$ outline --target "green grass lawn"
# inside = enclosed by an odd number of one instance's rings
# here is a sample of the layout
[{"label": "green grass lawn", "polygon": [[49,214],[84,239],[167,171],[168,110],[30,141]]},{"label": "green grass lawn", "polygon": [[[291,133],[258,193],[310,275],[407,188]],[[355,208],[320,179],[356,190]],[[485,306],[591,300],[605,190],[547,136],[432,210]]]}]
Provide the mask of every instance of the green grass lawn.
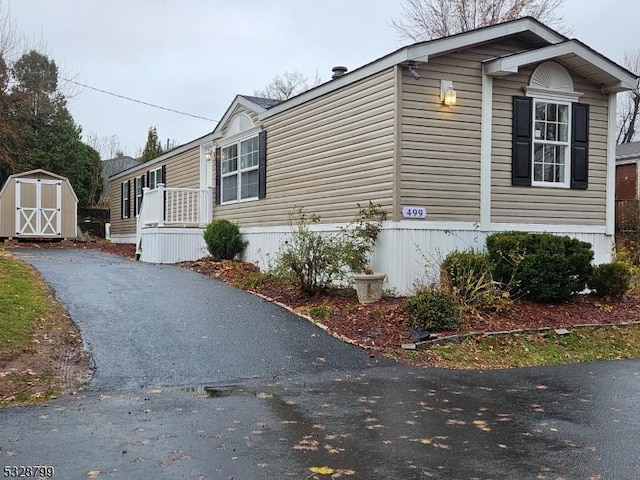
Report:
[{"label": "green grass lawn", "polygon": [[36,320],[48,312],[50,303],[44,286],[27,266],[0,249],[0,356],[7,356],[22,352],[30,348],[31,342],[31,336]]},{"label": "green grass lawn", "polygon": [[416,365],[432,365],[450,368],[469,369],[488,369],[547,365],[621,359],[640,358],[640,325],[629,325],[571,329],[568,335],[559,335],[552,331],[524,334],[499,335],[469,338],[459,343],[435,345],[421,351],[404,352],[400,355],[400,359]]}]

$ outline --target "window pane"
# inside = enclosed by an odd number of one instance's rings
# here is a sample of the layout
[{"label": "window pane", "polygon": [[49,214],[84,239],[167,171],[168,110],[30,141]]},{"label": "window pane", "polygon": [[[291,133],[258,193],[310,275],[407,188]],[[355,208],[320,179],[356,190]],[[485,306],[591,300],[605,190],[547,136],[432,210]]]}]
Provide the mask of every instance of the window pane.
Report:
[{"label": "window pane", "polygon": [[544,167],[544,181],[549,182],[553,182],[553,165],[545,164]]},{"label": "window pane", "polygon": [[222,202],[233,201],[238,199],[237,194],[237,175],[231,175],[233,176],[224,177],[222,180]]},{"label": "window pane", "polygon": [[561,183],[565,182],[564,181],[564,175],[565,169],[563,165],[556,165],[555,170],[555,181]]},{"label": "window pane", "polygon": [[555,150],[556,163],[563,165],[565,164],[567,147],[565,146],[557,146],[556,145]]},{"label": "window pane", "polygon": [[537,163],[541,163],[543,160],[543,145],[537,144],[536,144],[534,148],[534,162]]},{"label": "window pane", "polygon": [[253,198],[258,196],[258,170],[252,170],[252,171],[241,173],[241,199],[249,198]]},{"label": "window pane", "polygon": [[554,141],[557,140],[556,133],[556,129],[557,125],[555,124],[547,124],[547,127],[546,140]]},{"label": "window pane", "polygon": [[237,170],[237,158],[232,158],[232,159],[225,161],[222,162],[222,173],[224,174],[231,173]]},{"label": "window pane", "polygon": [[556,121],[557,119],[557,105],[555,104],[548,103],[547,105],[546,103],[547,109],[547,121]]},{"label": "window pane", "polygon": [[558,105],[559,116],[558,120],[563,123],[567,123],[568,125],[569,115],[569,109],[568,105]]},{"label": "window pane", "polygon": [[258,138],[256,137],[251,138],[251,139],[241,142],[240,146],[241,154],[241,169],[249,168],[258,165]]},{"label": "window pane", "polygon": [[544,122],[537,122],[539,121],[535,122],[535,129],[534,136],[535,134],[535,139],[544,139],[545,127],[545,126]]},{"label": "window pane", "polygon": [[544,162],[547,163],[553,163],[554,161],[554,150],[553,146],[549,145],[544,145]]},{"label": "window pane", "polygon": [[560,141],[567,142],[568,140],[568,125],[562,124],[561,123],[558,127],[558,140]]},{"label": "window pane", "polygon": [[545,103],[541,102],[537,102],[535,108],[535,120],[545,120]]},{"label": "window pane", "polygon": [[542,164],[540,163],[536,163],[538,164],[534,164],[534,181],[542,181]]}]

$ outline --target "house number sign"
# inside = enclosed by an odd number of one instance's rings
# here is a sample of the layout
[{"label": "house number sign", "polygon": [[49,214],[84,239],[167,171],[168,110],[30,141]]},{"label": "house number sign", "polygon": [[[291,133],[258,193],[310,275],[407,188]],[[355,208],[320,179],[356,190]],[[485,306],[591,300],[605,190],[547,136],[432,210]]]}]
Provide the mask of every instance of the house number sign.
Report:
[{"label": "house number sign", "polygon": [[407,206],[402,208],[402,216],[405,218],[426,218],[427,214],[427,211],[425,207]]}]

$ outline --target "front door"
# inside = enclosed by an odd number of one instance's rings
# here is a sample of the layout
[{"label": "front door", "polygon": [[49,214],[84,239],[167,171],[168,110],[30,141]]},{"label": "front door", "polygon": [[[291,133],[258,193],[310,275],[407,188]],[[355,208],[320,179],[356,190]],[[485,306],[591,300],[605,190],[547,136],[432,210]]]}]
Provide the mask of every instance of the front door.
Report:
[{"label": "front door", "polygon": [[16,236],[35,237],[61,237],[61,181],[36,179],[17,179],[15,187],[16,201]]}]

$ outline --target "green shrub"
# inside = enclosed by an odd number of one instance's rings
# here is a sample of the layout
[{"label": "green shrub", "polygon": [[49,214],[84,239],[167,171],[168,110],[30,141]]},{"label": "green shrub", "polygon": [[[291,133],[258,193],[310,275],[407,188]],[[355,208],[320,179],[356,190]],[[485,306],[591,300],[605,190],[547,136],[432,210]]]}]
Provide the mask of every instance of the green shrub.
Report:
[{"label": "green shrub", "polygon": [[212,222],[207,226],[203,234],[206,245],[210,254],[216,261],[225,260],[232,260],[245,248],[248,242],[242,240],[239,228],[236,224],[224,219],[220,219]]},{"label": "green shrub", "polygon": [[461,307],[451,294],[431,286],[418,289],[413,297],[408,298],[403,308],[406,323],[411,327],[417,329],[430,331],[455,330],[459,329],[461,318]]},{"label": "green shrub", "polygon": [[594,267],[588,284],[590,289],[594,290],[600,296],[605,296],[613,298],[620,298],[629,290],[631,277],[630,271],[627,265],[621,262],[615,262],[598,265]]},{"label": "green shrub", "polygon": [[558,236],[546,233],[532,234],[521,232],[494,233],[487,238],[486,245],[495,278],[507,286],[512,292],[540,302],[557,302],[566,301],[586,287],[592,268],[593,252],[589,243],[565,236]]},{"label": "green shrub", "polygon": [[492,278],[487,255],[473,251],[455,251],[446,256],[440,266],[441,278],[441,282],[444,289],[450,292],[466,304],[471,304],[477,302],[485,291],[491,288],[492,284]]},{"label": "green shrub", "polygon": [[303,293],[312,294],[324,291],[335,282],[339,282],[347,277],[349,269],[356,271],[363,269],[373,248],[385,215],[380,205],[375,205],[370,202],[368,207],[361,207],[356,218],[347,226],[334,233],[325,233],[314,231],[310,226],[320,223],[320,217],[312,213],[307,213],[300,207],[290,214],[289,222],[293,232],[290,240],[285,243],[272,265],[272,273],[279,278],[294,281]]},{"label": "green shrub", "polygon": [[310,316],[314,319],[319,320],[325,320],[330,318],[333,312],[331,308],[327,305],[319,305],[310,307],[308,311]]}]

